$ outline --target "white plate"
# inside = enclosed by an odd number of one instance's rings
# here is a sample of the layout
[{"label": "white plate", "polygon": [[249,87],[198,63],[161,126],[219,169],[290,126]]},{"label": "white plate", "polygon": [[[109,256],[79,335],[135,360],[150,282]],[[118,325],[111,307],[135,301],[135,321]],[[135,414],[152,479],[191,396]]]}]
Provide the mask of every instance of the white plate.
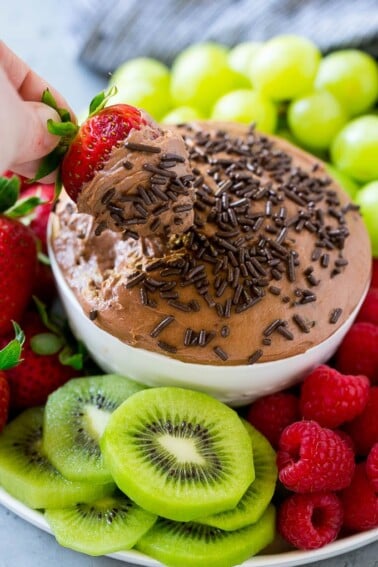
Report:
[{"label": "white plate", "polygon": [[[378,527],[371,530],[338,540],[320,549],[309,551],[292,551],[271,555],[260,555],[252,558],[243,563],[243,567],[291,567],[305,564],[339,555],[363,546],[378,540]],[[52,533],[42,513],[31,509],[24,505],[0,488],[0,503],[8,509],[26,521],[47,532]],[[127,551],[111,554],[108,556],[118,560],[146,567],[164,567],[161,563],[145,555],[135,551]]]}]

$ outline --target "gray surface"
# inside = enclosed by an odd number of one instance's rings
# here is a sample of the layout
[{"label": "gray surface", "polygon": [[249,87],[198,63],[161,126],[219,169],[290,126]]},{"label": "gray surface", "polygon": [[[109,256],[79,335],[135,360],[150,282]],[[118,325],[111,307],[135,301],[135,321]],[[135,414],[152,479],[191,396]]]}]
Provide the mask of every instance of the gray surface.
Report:
[{"label": "gray surface", "polygon": [[[0,0],[0,37],[42,75],[63,93],[78,113],[85,107],[90,99],[103,85],[103,81],[77,62],[74,48],[75,42],[68,36],[67,25],[69,15],[63,11],[66,2],[54,0]],[[0,506],[0,567],[115,567],[119,565],[127,565],[107,558],[91,558],[59,547],[52,537],[25,522]],[[376,543],[351,553],[332,559],[314,563],[309,567],[378,567],[378,541]]]}]

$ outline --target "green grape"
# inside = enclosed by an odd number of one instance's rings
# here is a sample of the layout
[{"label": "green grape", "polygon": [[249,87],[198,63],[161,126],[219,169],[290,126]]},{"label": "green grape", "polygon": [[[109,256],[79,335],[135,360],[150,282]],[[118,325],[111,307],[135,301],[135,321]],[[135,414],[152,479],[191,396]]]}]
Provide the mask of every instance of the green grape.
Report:
[{"label": "green grape", "polygon": [[127,103],[141,108],[149,113],[157,120],[169,111],[172,106],[170,94],[170,73],[168,68],[157,60],[141,57],[129,61],[123,64],[115,71],[110,80],[110,85],[115,85],[119,92],[112,98],[110,104],[115,104],[119,102]]},{"label": "green grape", "polygon": [[245,76],[250,80],[250,70],[252,62],[256,54],[262,46],[262,43],[256,42],[244,42],[237,45],[232,49],[230,51],[228,55],[228,62],[231,68]]},{"label": "green grape", "polygon": [[320,64],[315,82],[316,88],[328,90],[339,100],[348,114],[353,116],[362,113],[372,107],[378,96],[378,70],[377,65],[373,58],[361,51],[351,49],[345,50],[337,51],[325,57]]},{"label": "green grape", "polygon": [[177,124],[189,122],[195,120],[200,120],[204,118],[197,109],[187,106],[182,106],[174,109],[162,118],[161,122],[167,124]]},{"label": "green grape", "polygon": [[191,106],[197,109],[206,116],[210,111],[216,100],[224,94],[236,88],[250,85],[247,79],[229,67],[228,60],[228,53],[225,47],[214,43],[195,44],[183,51],[176,59],[173,64],[172,73],[171,91],[174,102],[177,106]]},{"label": "green grape", "polygon": [[274,104],[259,93],[251,90],[241,89],[229,93],[220,98],[215,105],[211,117],[213,120],[224,121],[232,121],[246,123],[250,123],[255,122],[258,130],[269,133],[274,132],[277,121],[277,110]]},{"label": "green grape", "polygon": [[340,171],[329,163],[324,163],[325,167],[330,176],[335,180],[350,197],[350,198],[354,200],[359,189],[358,183],[356,183],[344,173]]},{"label": "green grape", "polygon": [[325,92],[316,92],[296,100],[291,103],[288,109],[288,123],[295,137],[305,146],[309,148],[320,149],[327,149],[330,145],[334,137],[347,121],[347,117],[339,101],[331,93]]},{"label": "green grape", "polygon": [[332,143],[331,150],[332,162],[340,170],[358,181],[367,182],[374,180],[378,178],[378,116],[372,115],[366,115],[350,122],[341,130]]},{"label": "green grape", "polygon": [[274,100],[290,100],[311,91],[321,56],[319,51],[315,45],[305,38],[292,35],[282,35],[274,38],[265,43],[256,54],[252,62],[250,75],[253,86],[261,91],[268,97]]},{"label": "green grape", "polygon": [[373,256],[378,257],[378,225],[377,221],[378,217],[378,181],[373,181],[360,189],[357,194],[356,199],[357,204],[359,204],[361,208],[361,212],[371,240],[372,246]]}]

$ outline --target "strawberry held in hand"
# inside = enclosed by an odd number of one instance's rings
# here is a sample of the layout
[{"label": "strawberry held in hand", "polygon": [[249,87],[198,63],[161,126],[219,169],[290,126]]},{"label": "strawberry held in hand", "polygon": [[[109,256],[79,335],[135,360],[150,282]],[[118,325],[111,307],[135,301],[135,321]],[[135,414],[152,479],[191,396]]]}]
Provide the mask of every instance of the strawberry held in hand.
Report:
[{"label": "strawberry held in hand", "polygon": [[[108,94],[102,93],[91,102],[89,116],[80,127],[70,121],[65,112],[55,106],[63,122],[48,121],[48,132],[61,137],[60,143],[52,153],[44,159],[35,179],[43,177],[60,165],[59,178],[70,198],[76,202],[78,212],[93,215],[97,237],[106,229],[122,232],[125,239],[130,238],[137,240],[139,236],[164,235],[183,233],[192,226],[194,217],[193,205],[194,199],[193,176],[188,157],[188,153],[182,136],[172,130],[164,131],[140,110],[126,104],[118,104],[105,107],[112,92]],[[45,93],[43,101],[51,106],[55,104],[50,95]]]}]

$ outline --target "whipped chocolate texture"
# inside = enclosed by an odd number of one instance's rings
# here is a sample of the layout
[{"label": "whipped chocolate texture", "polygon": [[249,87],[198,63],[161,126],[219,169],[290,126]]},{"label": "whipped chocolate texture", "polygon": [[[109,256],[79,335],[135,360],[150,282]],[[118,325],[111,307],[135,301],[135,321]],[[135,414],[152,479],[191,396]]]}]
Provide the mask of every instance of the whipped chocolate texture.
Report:
[{"label": "whipped chocolate texture", "polygon": [[161,234],[167,237],[172,234],[181,234],[193,225],[194,213],[193,209],[194,193],[192,182],[194,178],[189,164],[187,151],[182,137],[172,130],[161,130],[157,125],[144,126],[139,130],[132,130],[123,144],[114,147],[102,169],[96,173],[92,180],[85,183],[77,201],[78,212],[92,214],[96,225],[95,232],[98,236],[107,228],[122,233],[122,238],[138,240],[139,236],[144,237],[155,234]]},{"label": "whipped chocolate texture", "polygon": [[[178,180],[188,175],[194,192],[194,211],[187,211],[182,234],[146,231],[144,237],[136,239],[122,231],[105,230],[97,237],[98,220],[87,214],[78,214],[72,202],[62,200],[55,215],[52,242],[55,255],[66,280],[92,322],[131,346],[153,351],[191,363],[233,365],[242,365],[282,359],[304,352],[328,338],[343,324],[354,310],[369,282],[371,269],[371,252],[368,236],[357,208],[339,186],[328,177],[321,162],[285,141],[259,134],[249,127],[233,124],[194,123],[177,128],[172,135],[182,137],[182,145],[167,146],[170,134],[164,134],[162,152],[189,153],[189,162],[175,162]],[[115,150],[103,181],[98,177],[95,182],[104,194],[115,185],[106,182],[107,171],[116,172],[126,160],[155,165],[163,155],[130,150],[125,158],[124,148]],[[133,194],[142,181],[138,174],[128,182],[125,192]],[[169,212],[162,222],[167,225],[175,219],[174,199],[169,198]],[[151,207],[143,205],[147,212],[145,226],[151,227]],[[161,184],[161,191],[168,194],[169,184]],[[151,144],[161,144],[157,138]]]}]

